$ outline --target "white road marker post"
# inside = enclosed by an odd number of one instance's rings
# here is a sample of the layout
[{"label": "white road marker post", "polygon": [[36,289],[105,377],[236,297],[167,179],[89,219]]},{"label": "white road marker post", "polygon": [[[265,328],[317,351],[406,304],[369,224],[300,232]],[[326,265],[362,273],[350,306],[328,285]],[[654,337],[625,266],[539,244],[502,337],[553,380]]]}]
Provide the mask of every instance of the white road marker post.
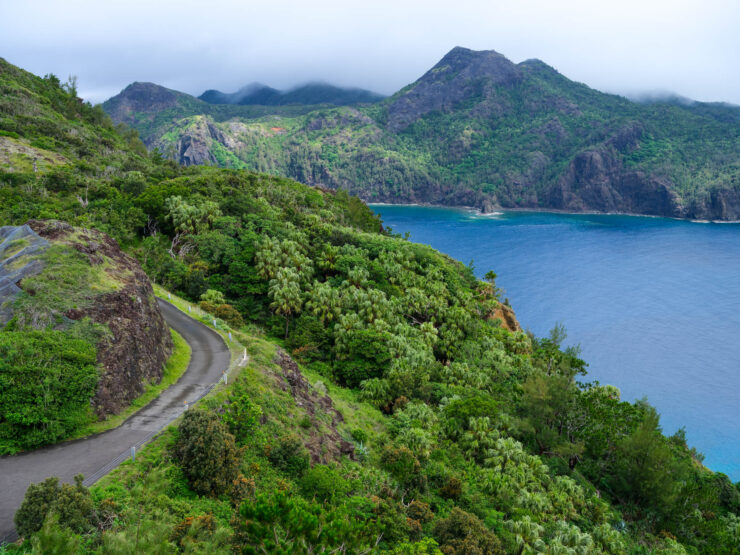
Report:
[{"label": "white road marker post", "polygon": [[232,334],[230,330],[228,333],[229,340],[232,340]]},{"label": "white road marker post", "polygon": [[136,447],[132,445],[131,450],[130,448],[132,462],[135,462],[136,451]]},{"label": "white road marker post", "polygon": [[227,373],[225,372],[224,371],[223,376],[224,384],[227,385],[228,385],[227,377]]},{"label": "white road marker post", "polygon": [[217,326],[216,319],[213,319],[213,325],[215,329]]}]

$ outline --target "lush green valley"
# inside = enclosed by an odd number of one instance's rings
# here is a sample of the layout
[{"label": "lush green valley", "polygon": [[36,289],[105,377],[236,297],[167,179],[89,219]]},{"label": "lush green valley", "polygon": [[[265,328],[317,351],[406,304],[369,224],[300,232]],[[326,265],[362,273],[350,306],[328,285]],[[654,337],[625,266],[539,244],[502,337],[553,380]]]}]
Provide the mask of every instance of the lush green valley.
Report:
[{"label": "lush green valley", "polygon": [[[597,91],[570,80],[537,59],[515,64],[495,52],[455,48],[418,80],[381,102],[343,106],[296,104],[288,106],[213,104],[151,84],[135,83],[102,105],[114,120],[137,128],[146,145],[183,164],[243,168],[288,177],[309,184],[348,191],[372,202],[412,202],[473,206],[488,211],[500,207],[638,213],[686,218],[740,220],[740,107],[725,104],[670,101],[639,103]],[[209,96],[209,102],[228,102],[232,100]]]},{"label": "lush green valley", "polygon": [[[265,553],[514,554],[735,553],[740,549],[740,491],[726,476],[708,471],[680,433],[665,437],[654,409],[644,402],[624,403],[615,387],[585,382],[586,365],[575,348],[563,349],[564,330],[557,328],[546,338],[520,332],[500,297],[493,271],[478,281],[470,268],[434,250],[390,233],[358,197],[244,169],[183,166],[145,149],[135,132],[114,125],[101,110],[77,100],[73,82],[63,87],[55,77],[38,78],[0,60],[0,225],[20,225],[32,219],[53,219],[112,235],[158,284],[210,313],[248,349],[251,362],[140,453],[89,489],[52,480],[30,487],[15,524],[27,541],[0,548],[0,552],[67,553]],[[380,171],[371,160],[395,160],[374,142],[380,120],[399,126],[389,103],[361,109],[339,108],[279,120],[286,134],[254,132],[254,159],[291,156],[303,136],[325,137],[306,147],[345,171]],[[433,164],[404,143],[423,140],[442,149],[431,126],[453,129],[452,114],[436,113],[409,124],[391,143],[400,159]],[[31,349],[39,333],[53,342],[55,330],[31,331],[18,322],[0,333],[0,353],[8,353],[8,334],[23,334]],[[344,150],[347,124],[366,142],[366,150]],[[706,119],[708,146],[719,138],[708,129],[721,129],[729,143],[736,140],[728,128]],[[396,183],[413,185],[414,170],[401,164]],[[707,153],[718,167],[717,187],[725,187],[726,165]],[[683,122],[683,108],[644,107],[645,112],[667,110]],[[250,125],[259,130],[277,120],[266,118]],[[474,145],[481,138],[458,128]],[[575,89],[586,98],[594,92],[580,86]],[[614,98],[616,114],[625,100]],[[658,163],[649,157],[634,164]]]}]

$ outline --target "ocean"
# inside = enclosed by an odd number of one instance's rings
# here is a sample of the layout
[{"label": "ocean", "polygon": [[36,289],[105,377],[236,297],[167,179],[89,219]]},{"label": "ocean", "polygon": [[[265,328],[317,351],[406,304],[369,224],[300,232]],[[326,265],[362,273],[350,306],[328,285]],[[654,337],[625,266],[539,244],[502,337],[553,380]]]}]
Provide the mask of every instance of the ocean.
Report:
[{"label": "ocean", "polygon": [[587,379],[617,385],[626,401],[645,398],[660,411],[663,430],[669,435],[684,426],[689,443],[705,455],[705,464],[713,470],[726,473],[734,482],[740,479],[740,224],[699,223],[661,218],[615,215],[580,215],[524,212],[507,212],[485,215],[464,209],[415,206],[370,205],[394,232],[410,232],[410,240],[427,244],[467,264],[471,263],[477,276],[482,277],[490,269],[498,274],[497,285],[503,288],[523,327],[542,337],[559,322],[568,330],[567,345],[580,345],[589,373]]}]

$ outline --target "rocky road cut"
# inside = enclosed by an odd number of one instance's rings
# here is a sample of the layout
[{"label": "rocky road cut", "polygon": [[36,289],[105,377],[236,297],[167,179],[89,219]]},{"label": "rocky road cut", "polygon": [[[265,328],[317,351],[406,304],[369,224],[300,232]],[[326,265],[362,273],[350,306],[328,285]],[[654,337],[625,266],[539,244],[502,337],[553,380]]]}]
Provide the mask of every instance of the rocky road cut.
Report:
[{"label": "rocky road cut", "polygon": [[61,443],[18,455],[0,457],[0,542],[16,540],[16,535],[12,517],[20,505],[29,484],[39,482],[51,476],[58,476],[62,482],[72,483],[75,475],[82,473],[85,477],[85,485],[91,485],[130,456],[131,447],[144,444],[185,411],[185,403],[195,402],[208,392],[218,381],[229,367],[230,353],[222,338],[206,326],[192,319],[169,303],[160,299],[159,306],[169,326],[181,334],[191,347],[192,353],[188,367],[180,379],[149,404],[116,428],[87,438]]}]

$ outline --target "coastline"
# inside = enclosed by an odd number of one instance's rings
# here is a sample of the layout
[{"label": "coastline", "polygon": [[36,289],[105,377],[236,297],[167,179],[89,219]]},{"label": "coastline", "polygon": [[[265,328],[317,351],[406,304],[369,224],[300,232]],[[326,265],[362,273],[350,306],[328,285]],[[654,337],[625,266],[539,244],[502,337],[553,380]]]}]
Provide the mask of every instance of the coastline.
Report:
[{"label": "coastline", "polygon": [[499,207],[491,212],[483,212],[479,207],[460,205],[451,205],[416,202],[417,203],[411,203],[370,202],[362,199],[369,206],[411,206],[431,208],[436,208],[466,211],[475,213],[481,216],[486,216],[503,215],[510,212],[519,213],[536,213],[570,215],[619,216],[624,216],[659,219],[667,219],[689,223],[706,224],[740,224],[740,220],[709,220],[685,218],[625,212],[578,211],[578,212],[552,208],[509,208]]}]

